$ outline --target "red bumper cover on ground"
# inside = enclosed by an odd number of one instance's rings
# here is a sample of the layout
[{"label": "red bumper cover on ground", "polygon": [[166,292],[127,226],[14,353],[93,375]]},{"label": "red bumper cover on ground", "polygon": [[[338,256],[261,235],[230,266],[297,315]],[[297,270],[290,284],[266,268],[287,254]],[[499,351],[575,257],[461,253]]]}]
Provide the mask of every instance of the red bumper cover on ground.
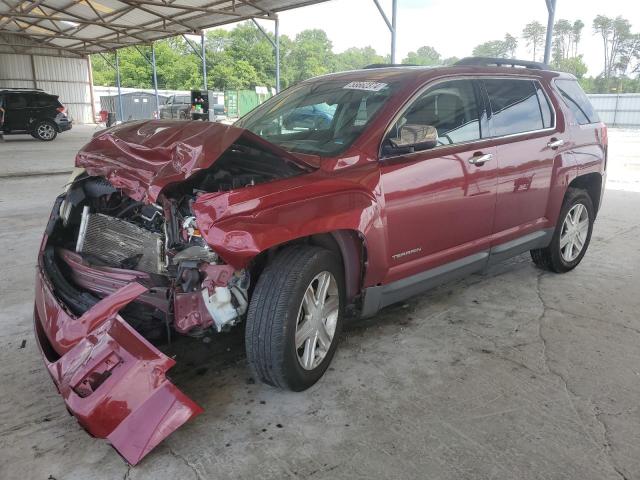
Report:
[{"label": "red bumper cover on ground", "polygon": [[68,314],[55,297],[42,271],[37,269],[34,319],[36,336],[48,370],[68,409],[85,429],[94,436],[107,439],[130,464],[136,464],[160,442],[189,419],[201,413],[202,409],[166,379],[165,374],[175,363],[147,341],[120,317],[117,312],[146,291],[146,287],[134,282],[124,286],[102,300],[78,318]]}]

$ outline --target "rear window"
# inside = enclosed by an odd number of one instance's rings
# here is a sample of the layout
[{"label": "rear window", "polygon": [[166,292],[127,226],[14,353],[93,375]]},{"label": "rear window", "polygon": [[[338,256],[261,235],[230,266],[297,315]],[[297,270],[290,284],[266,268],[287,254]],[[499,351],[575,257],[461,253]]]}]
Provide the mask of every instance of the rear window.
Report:
[{"label": "rear window", "polygon": [[176,97],[176,103],[186,104],[190,104],[191,102],[190,97],[188,96],[180,96]]},{"label": "rear window", "polygon": [[573,113],[579,125],[599,122],[600,120],[589,100],[576,80],[557,79],[555,83],[565,103]]},{"label": "rear window", "polygon": [[489,79],[484,81],[491,105],[493,120],[494,136],[502,136],[544,129],[546,124],[551,125],[551,113],[547,102],[541,104],[539,98],[536,84],[530,80],[494,79]]}]

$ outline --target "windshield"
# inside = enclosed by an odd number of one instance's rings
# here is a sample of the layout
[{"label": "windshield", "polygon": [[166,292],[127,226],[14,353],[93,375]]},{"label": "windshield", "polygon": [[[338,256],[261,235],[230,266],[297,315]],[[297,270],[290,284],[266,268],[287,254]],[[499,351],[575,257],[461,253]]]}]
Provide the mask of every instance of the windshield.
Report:
[{"label": "windshield", "polygon": [[342,152],[352,144],[395,90],[395,84],[366,81],[329,80],[329,81],[299,84],[288,89],[254,110],[237,122],[236,126],[247,129],[271,142],[289,151],[325,156],[330,156]]}]

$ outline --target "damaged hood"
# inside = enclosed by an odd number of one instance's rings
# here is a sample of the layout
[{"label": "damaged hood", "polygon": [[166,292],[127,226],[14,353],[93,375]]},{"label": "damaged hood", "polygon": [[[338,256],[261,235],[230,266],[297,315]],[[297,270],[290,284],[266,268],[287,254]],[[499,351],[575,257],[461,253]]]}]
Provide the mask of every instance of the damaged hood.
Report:
[{"label": "damaged hood", "polygon": [[198,121],[178,121],[153,120],[126,123],[99,133],[78,152],[75,166],[85,168],[90,175],[106,177],[114,187],[121,189],[130,197],[139,201],[155,202],[163,188],[170,184],[183,181],[199,171],[210,167],[225,151],[242,138],[271,153],[305,168],[311,168],[309,163],[247,130],[224,124]]}]

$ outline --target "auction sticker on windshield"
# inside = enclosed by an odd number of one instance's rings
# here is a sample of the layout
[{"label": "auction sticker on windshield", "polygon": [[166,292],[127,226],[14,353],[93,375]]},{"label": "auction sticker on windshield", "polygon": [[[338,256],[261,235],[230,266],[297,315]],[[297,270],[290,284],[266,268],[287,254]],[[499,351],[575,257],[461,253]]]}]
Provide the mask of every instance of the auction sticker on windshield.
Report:
[{"label": "auction sticker on windshield", "polygon": [[383,83],[368,81],[354,81],[344,86],[343,89],[350,89],[357,90],[372,91],[376,92],[380,91],[386,87],[387,87],[387,83]]}]

